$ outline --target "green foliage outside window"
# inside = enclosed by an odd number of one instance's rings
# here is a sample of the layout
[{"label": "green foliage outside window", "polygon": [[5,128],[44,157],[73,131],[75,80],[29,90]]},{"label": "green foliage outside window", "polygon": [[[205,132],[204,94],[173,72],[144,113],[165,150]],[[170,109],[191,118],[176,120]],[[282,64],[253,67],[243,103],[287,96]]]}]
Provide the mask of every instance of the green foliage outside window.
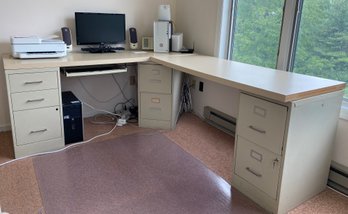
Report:
[{"label": "green foliage outside window", "polygon": [[[347,82],[348,82],[348,0],[304,0],[300,26],[294,64],[293,71],[299,73]],[[348,97],[348,89],[346,88],[345,93],[345,97]]]},{"label": "green foliage outside window", "polygon": [[[301,14],[301,18],[294,57],[293,72],[348,82],[348,0],[304,0]],[[277,67],[276,66],[283,11],[284,0],[238,0],[235,24],[233,44],[232,60],[257,65],[273,68]],[[345,95],[348,99],[348,86]]]},{"label": "green foliage outside window", "polygon": [[282,19],[284,1],[278,0],[240,0],[238,1],[234,33],[232,59],[235,61],[267,67],[275,68],[276,66],[277,57]]}]

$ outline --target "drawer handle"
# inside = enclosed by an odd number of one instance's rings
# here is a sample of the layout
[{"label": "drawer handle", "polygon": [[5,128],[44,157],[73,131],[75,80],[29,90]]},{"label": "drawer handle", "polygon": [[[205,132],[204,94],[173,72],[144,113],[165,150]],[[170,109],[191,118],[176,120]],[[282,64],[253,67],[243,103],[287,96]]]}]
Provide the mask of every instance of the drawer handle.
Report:
[{"label": "drawer handle", "polygon": [[160,98],[151,98],[151,102],[154,103],[160,103]]},{"label": "drawer handle", "polygon": [[151,84],[152,83],[156,83],[160,84],[162,81],[158,79],[150,79]]},{"label": "drawer handle", "polygon": [[28,103],[36,102],[40,102],[46,100],[43,98],[39,99],[33,99],[25,101]]},{"label": "drawer handle", "polygon": [[246,170],[253,174],[254,175],[258,177],[262,177],[262,175],[253,171],[253,170],[248,167],[246,167]]},{"label": "drawer handle", "polygon": [[45,132],[48,130],[46,129],[42,129],[40,130],[30,131],[30,134],[41,133],[41,132]]},{"label": "drawer handle", "polygon": [[152,69],[152,74],[155,75],[160,75],[161,71],[156,69]]},{"label": "drawer handle", "polygon": [[33,81],[29,82],[25,82],[24,84],[26,85],[35,84],[40,84],[44,82],[42,81]]},{"label": "drawer handle", "polygon": [[249,128],[253,130],[262,134],[266,134],[266,131],[262,130],[259,129],[254,127],[255,126],[250,125]]}]

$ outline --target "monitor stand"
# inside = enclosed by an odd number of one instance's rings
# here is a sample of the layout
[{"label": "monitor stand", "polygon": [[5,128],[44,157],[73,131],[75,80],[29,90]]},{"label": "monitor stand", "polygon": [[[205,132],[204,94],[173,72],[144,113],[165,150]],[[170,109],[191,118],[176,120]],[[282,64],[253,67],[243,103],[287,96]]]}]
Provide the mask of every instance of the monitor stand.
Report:
[{"label": "monitor stand", "polygon": [[100,44],[99,47],[93,47],[81,48],[82,51],[88,51],[90,53],[109,53],[116,52],[121,50],[125,50],[124,49],[123,47],[112,47],[109,45],[104,44]]}]

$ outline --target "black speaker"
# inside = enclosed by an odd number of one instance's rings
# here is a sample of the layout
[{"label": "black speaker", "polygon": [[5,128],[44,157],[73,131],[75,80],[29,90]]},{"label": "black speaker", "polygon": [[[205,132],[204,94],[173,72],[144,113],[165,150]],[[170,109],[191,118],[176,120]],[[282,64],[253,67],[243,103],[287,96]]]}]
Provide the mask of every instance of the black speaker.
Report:
[{"label": "black speaker", "polygon": [[67,27],[63,27],[61,28],[63,41],[65,42],[67,47],[67,51],[71,51],[72,49],[72,41],[71,32],[69,28]]},{"label": "black speaker", "polygon": [[135,28],[131,27],[133,28],[129,28],[130,42],[130,48],[133,49],[137,49],[138,47],[137,33]]}]

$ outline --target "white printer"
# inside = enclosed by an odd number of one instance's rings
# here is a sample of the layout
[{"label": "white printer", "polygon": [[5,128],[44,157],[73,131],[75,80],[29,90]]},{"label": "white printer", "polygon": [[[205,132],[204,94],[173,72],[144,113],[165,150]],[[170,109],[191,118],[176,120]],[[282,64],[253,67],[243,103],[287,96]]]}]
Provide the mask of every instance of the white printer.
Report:
[{"label": "white printer", "polygon": [[54,58],[66,56],[66,45],[63,40],[51,39],[42,39],[37,36],[31,36],[27,37],[11,37],[12,52],[12,56],[16,58]]}]

